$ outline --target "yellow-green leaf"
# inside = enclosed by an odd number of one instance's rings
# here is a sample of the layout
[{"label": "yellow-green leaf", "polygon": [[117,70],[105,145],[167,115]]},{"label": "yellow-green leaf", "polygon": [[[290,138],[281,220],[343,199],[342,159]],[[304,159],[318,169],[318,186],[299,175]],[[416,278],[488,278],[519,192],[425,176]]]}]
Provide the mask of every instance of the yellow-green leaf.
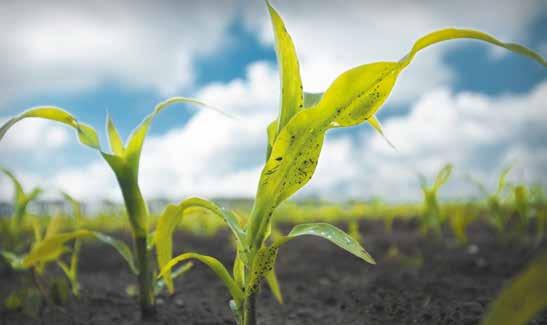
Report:
[{"label": "yellow-green leaf", "polygon": [[369,263],[375,264],[375,262],[371,255],[354,239],[349,235],[340,229],[332,225],[325,223],[312,223],[308,224],[303,224],[295,226],[287,236],[275,242],[272,246],[277,247],[294,238],[305,235],[309,235],[321,237],[330,241],[341,248]]},{"label": "yellow-green leaf", "polygon": [[[175,205],[171,204],[166,207],[159,217],[154,235],[156,248],[157,260],[160,270],[172,259],[172,234],[176,226],[180,221],[186,210],[196,208],[204,209],[223,219],[229,227],[238,241],[239,242],[243,241],[244,233],[239,224],[234,214],[229,211],[223,209],[214,203],[200,198],[188,198]],[[167,288],[170,293],[174,292],[173,282],[171,277],[171,273],[168,269],[163,275]]]},{"label": "yellow-green leaf", "polygon": [[524,325],[529,323],[535,315],[547,307],[547,281],[546,277],[547,271],[547,254],[543,254],[522,272],[513,279],[501,292],[494,302],[490,305],[489,310],[486,315],[481,324],[484,325]]},{"label": "yellow-green leaf", "polygon": [[435,191],[439,189],[441,186],[445,184],[450,176],[452,169],[453,168],[451,164],[447,164],[441,169],[437,175],[435,182],[433,187]]},{"label": "yellow-green leaf", "polygon": [[111,118],[109,114],[107,117],[107,128],[106,126],[108,138],[111,150],[115,155],[119,156],[123,156],[125,151],[123,142],[116,127]]},{"label": "yellow-green leaf", "polygon": [[296,113],[298,109],[303,108],[303,93],[299,65],[294,45],[290,36],[281,18],[274,8],[270,5],[269,1],[266,1],[270,15],[275,39],[275,47],[280,77],[281,91],[281,106],[275,135],[279,134],[281,130]]},{"label": "yellow-green leaf", "polygon": [[282,304],[283,302],[283,298],[275,270],[275,265],[270,272],[266,274],[265,278],[272,293],[278,302],[278,303]]},{"label": "yellow-green leaf", "polygon": [[66,251],[65,243],[73,239],[92,236],[92,232],[85,230],[80,230],[72,232],[53,235],[48,238],[41,241],[31,249],[30,253],[23,259],[22,267],[29,268],[39,263],[43,263],[55,260],[63,253]]},{"label": "yellow-green leaf", "polygon": [[195,253],[186,253],[178,256],[170,260],[162,269],[158,277],[162,277],[167,271],[171,270],[174,266],[183,261],[190,259],[196,259],[210,267],[215,273],[224,283],[227,287],[231,294],[233,299],[238,303],[242,301],[244,297],[244,293],[235,282],[232,278],[227,270],[222,263],[215,258],[210,256],[203,255]]},{"label": "yellow-green leaf", "polygon": [[249,296],[257,292],[258,289],[262,280],[267,274],[272,272],[276,259],[278,251],[278,247],[274,246],[267,247],[265,246],[259,249],[256,254],[250,269],[251,270],[249,278],[247,282],[245,293],[248,297]]}]

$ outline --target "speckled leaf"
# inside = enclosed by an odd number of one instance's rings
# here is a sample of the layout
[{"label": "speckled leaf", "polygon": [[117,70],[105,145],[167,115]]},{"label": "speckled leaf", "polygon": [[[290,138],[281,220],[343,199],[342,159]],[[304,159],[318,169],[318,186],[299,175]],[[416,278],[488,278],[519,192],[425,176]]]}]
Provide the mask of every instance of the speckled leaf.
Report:
[{"label": "speckled leaf", "polygon": [[276,259],[278,251],[278,247],[274,246],[268,247],[264,246],[258,250],[253,261],[249,278],[247,282],[245,293],[248,297],[249,296],[256,293],[259,288],[261,282],[265,275],[273,271],[273,269]]}]

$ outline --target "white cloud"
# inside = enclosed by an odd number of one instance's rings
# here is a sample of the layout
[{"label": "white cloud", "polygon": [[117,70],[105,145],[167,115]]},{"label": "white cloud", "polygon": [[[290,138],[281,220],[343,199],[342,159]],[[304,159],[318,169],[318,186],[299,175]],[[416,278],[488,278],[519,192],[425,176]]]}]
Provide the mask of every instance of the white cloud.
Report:
[{"label": "white cloud", "polygon": [[4,101],[12,101],[23,96],[31,96],[53,91],[63,93],[94,88],[101,83],[112,82],[128,87],[157,90],[163,94],[170,94],[182,88],[191,86],[195,76],[192,60],[198,55],[207,54],[223,45],[223,34],[233,18],[234,8],[225,2],[187,2],[165,1],[160,4],[144,1],[123,1],[111,2],[97,1],[75,2],[59,0],[45,3],[37,1],[31,2],[1,2],[0,7],[0,49],[2,56],[0,63],[0,86],[3,90]]},{"label": "white cloud", "polygon": [[[68,130],[64,127],[44,120],[34,119],[29,119],[18,123],[13,128],[12,132],[8,132],[2,140],[2,151],[7,155],[17,152],[26,154],[33,153],[35,154],[59,148],[66,144],[69,138]],[[0,125],[5,123],[8,119],[0,119]]]}]

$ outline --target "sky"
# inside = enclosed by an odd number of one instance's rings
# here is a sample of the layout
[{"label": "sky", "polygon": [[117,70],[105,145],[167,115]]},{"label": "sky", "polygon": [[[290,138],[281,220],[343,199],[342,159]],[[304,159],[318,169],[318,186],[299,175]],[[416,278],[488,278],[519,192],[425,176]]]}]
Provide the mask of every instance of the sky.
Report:
[{"label": "sky", "polygon": [[[171,96],[196,97],[236,117],[230,118],[215,112],[182,105],[169,108],[155,120],[145,144],[141,160],[140,185],[146,197],[180,200],[193,194],[210,198],[254,197],[267,146],[265,127],[275,118],[279,108],[279,80],[269,17],[263,1],[47,1],[5,1],[0,2],[0,122],[36,105],[53,105],[66,109],[82,121],[96,128],[105,147],[104,126],[107,112],[111,116],[125,139],[157,103]],[[475,178],[494,191],[499,171],[514,163],[510,181],[547,186],[547,70],[531,60],[477,41],[451,41],[423,50],[401,76],[379,115],[386,135],[398,150],[394,150],[367,125],[329,132],[313,180],[297,194],[297,198],[318,197],[334,200],[381,198],[392,201],[420,200],[419,172],[432,181],[437,171],[446,163],[454,164],[454,174],[439,196],[446,199],[474,197],[481,195],[468,178]],[[477,28],[502,40],[521,43],[547,57],[547,7],[542,0],[452,1],[301,1],[273,0],[291,34],[299,57],[304,91],[323,92],[340,73],[363,63],[401,59],[419,36],[443,27]],[[73,130],[52,122],[28,119],[14,126],[0,143],[0,164],[16,173],[27,190],[36,185],[46,189],[46,197],[56,198],[61,189],[84,201],[118,200],[122,199],[113,174],[95,150],[79,145]],[[0,178],[0,200],[9,200],[13,192],[7,178]]]}]

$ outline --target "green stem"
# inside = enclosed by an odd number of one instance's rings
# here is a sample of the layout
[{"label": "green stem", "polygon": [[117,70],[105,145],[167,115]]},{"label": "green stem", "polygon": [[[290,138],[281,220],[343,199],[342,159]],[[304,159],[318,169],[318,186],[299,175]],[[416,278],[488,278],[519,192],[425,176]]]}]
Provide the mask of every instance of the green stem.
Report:
[{"label": "green stem", "polygon": [[139,268],[138,281],[139,287],[141,315],[143,319],[148,319],[154,316],[156,312],[155,307],[155,298],[153,284],[153,276],[151,260],[151,255],[147,248],[147,237],[139,236],[135,238],[135,243]]},{"label": "green stem", "polygon": [[243,321],[242,325],[256,325],[256,294],[252,294],[245,299],[243,307]]}]

